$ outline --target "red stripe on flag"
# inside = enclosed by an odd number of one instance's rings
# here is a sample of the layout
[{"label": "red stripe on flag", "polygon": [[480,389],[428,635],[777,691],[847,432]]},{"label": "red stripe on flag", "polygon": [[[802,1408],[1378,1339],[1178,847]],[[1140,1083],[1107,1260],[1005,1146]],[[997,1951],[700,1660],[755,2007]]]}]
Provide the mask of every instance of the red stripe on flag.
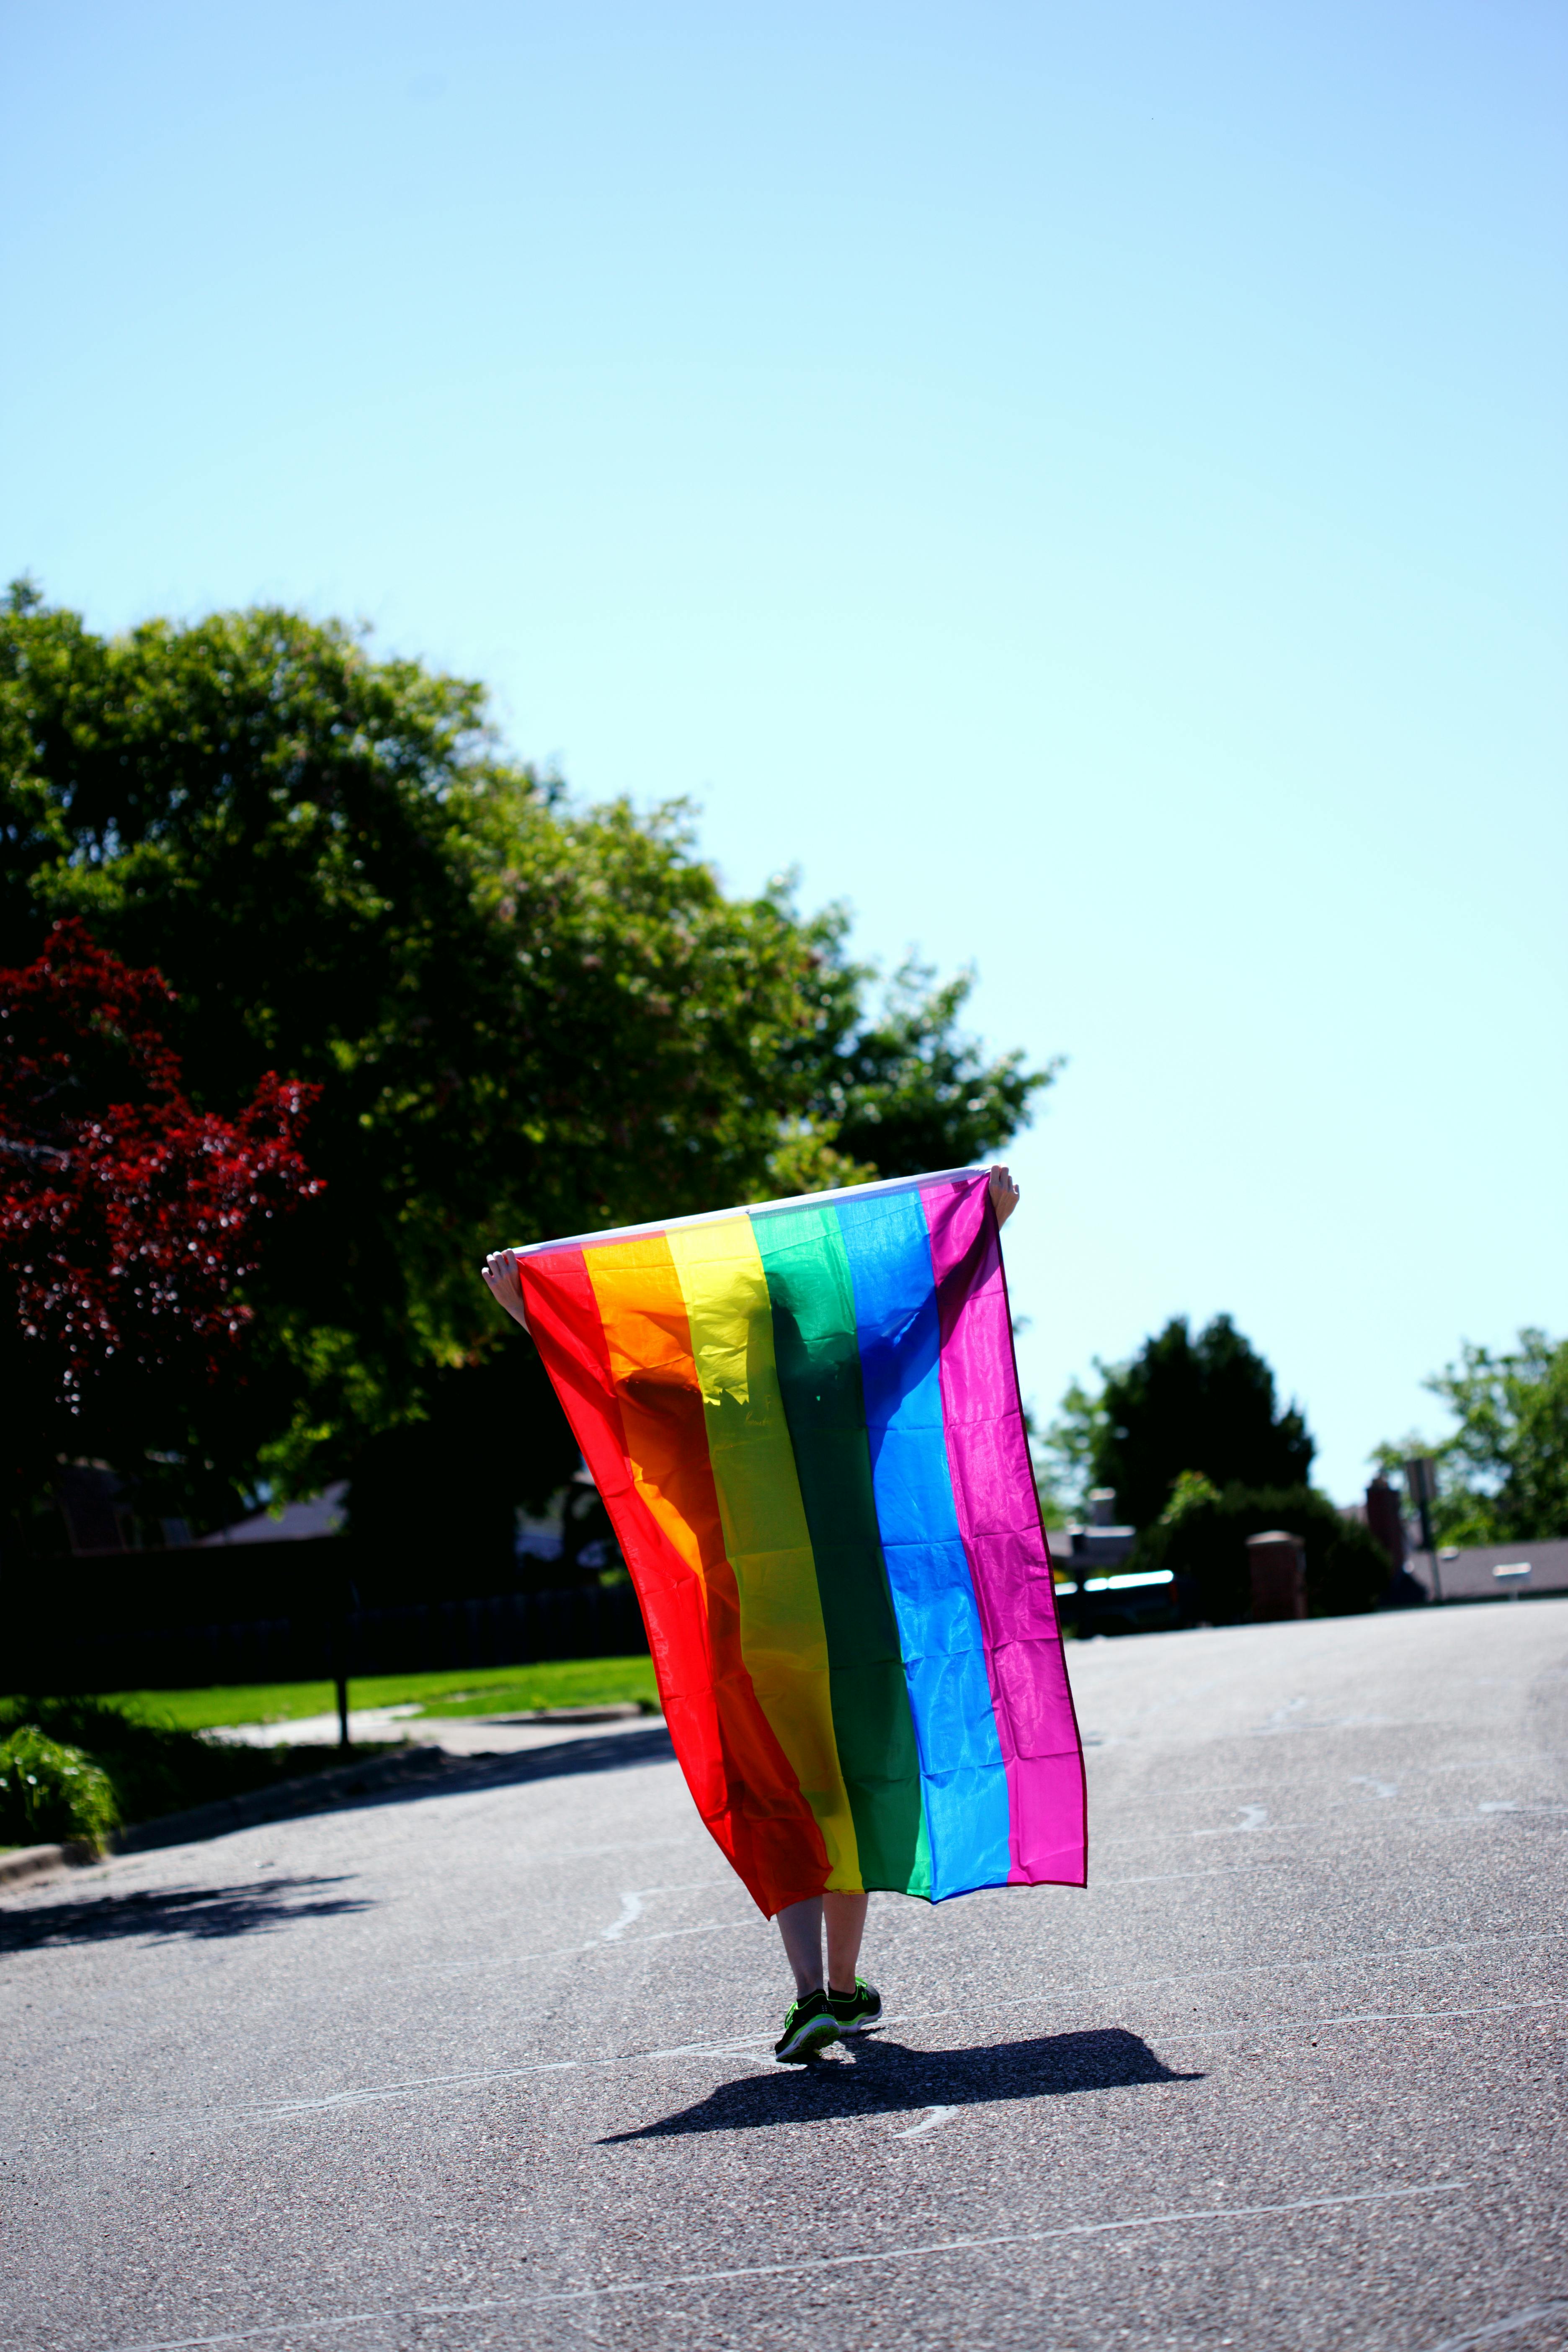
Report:
[{"label": "red stripe on flag", "polygon": [[[742,1657],[733,1573],[721,1554],[710,1560],[711,1541],[700,1543],[706,1575],[698,1573],[659,1526],[633,1476],[624,1415],[596,1301],[581,1249],[561,1249],[521,1260],[518,1265],[531,1329],[610,1517],[638,1596],[672,1744],[695,1802],[709,1830],[765,1915],[821,1890],[828,1871],[821,1832],[763,1710]],[[692,1424],[683,1448],[685,1480],[706,1485],[710,1503],[700,1536],[716,1535],[719,1524],[701,1402],[692,1370]]]}]

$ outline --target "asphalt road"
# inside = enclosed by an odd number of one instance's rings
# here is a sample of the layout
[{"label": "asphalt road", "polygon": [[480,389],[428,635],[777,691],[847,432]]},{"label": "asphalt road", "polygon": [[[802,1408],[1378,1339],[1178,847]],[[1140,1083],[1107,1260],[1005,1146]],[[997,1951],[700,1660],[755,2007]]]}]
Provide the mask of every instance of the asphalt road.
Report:
[{"label": "asphalt road", "polygon": [[771,2063],[785,1984],[776,1943],[697,1825],[658,1725],[587,1730],[454,1767],[454,1787],[128,1859],[0,1905],[0,2009],[6,2060],[0,2345],[46,2352],[249,2344],[313,2352],[529,2346],[794,2347],[1339,2347],[1541,2352],[1568,2344],[1568,2221],[1563,2214],[1563,1831],[1568,1828],[1568,1600],[1142,1639],[1080,1648],[1072,1664],[1091,1764],[1091,1890],[1016,1890],[926,1906],[875,1897],[867,1961],[889,2011],[880,2041],[801,2074]]}]

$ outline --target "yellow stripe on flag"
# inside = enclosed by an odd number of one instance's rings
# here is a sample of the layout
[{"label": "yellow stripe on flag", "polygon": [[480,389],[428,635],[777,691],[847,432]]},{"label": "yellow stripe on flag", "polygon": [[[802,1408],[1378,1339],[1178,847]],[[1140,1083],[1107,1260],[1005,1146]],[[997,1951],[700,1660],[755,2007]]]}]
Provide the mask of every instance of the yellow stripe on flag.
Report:
[{"label": "yellow stripe on flag", "polygon": [[812,1550],[776,1367],[765,1276],[749,1217],[666,1230],[687,1308],[726,1547],[739,1589],[742,1655],[760,1702],[821,1829],[830,1864],[828,1888],[857,1892],[862,1886],[854,1824],[833,1732],[827,1643]]}]

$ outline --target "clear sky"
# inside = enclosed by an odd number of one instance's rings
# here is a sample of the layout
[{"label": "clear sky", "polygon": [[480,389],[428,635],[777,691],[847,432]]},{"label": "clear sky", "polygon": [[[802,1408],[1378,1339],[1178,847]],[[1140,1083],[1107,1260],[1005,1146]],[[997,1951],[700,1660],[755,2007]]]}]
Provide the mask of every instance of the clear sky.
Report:
[{"label": "clear sky", "polygon": [[1417,1383],[1467,1337],[1500,1344],[1524,1320],[1568,1330],[1563,734],[1565,13],[1556,0],[1148,0],[1148,5],[731,5],[269,0],[269,5],[0,6],[0,232],[8,350],[0,379],[0,561],[104,627],[266,599],[372,621],[380,645],[489,679],[513,749],[558,764],[583,795],[694,796],[705,846],[735,889],[798,865],[805,902],[848,898],[863,951],[978,965],[975,1022],[990,1042],[1069,1062],[1014,1159],[1026,1196],[1008,1244],[1026,1389],[1047,1412],[1072,1374],[1130,1351],[1170,1314],[1230,1311],[1307,1411],[1329,1489],[1353,1496],[1374,1441],[1443,1417]]}]

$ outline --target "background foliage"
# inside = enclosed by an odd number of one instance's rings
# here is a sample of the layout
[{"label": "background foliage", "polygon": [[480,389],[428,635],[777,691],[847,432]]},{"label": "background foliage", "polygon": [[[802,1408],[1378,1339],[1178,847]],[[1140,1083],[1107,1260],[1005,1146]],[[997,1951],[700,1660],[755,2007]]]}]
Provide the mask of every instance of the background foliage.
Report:
[{"label": "background foliage", "polygon": [[1433,1512],[1434,1532],[1439,1544],[1479,1545],[1542,1540],[1568,1535],[1568,1339],[1553,1341],[1542,1328],[1521,1328],[1514,1349],[1497,1353],[1468,1342],[1459,1359],[1424,1384],[1449,1408],[1458,1424],[1451,1435],[1433,1447],[1415,1436],[1378,1448],[1378,1460],[1392,1475],[1413,1452],[1432,1453],[1438,1464],[1439,1495]]},{"label": "background foliage", "polygon": [[98,1851],[119,1823],[121,1812],[109,1774],[81,1749],[51,1738],[31,1722],[16,1727],[0,1742],[0,1845],[30,1845],[78,1840]]},{"label": "background foliage", "polygon": [[43,953],[29,967],[0,970],[0,1277],[12,1290],[16,1311],[0,1322],[0,1378],[7,1399],[5,1465],[14,1488],[47,1485],[62,1443],[80,1456],[167,1437],[170,1399],[218,1382],[251,1316],[235,1291],[258,1264],[262,1234],[276,1214],[313,1198],[318,1190],[295,1146],[312,1091],[267,1074],[232,1120],[195,1111],[182,1089],[180,1062],[161,1033],[174,1000],[155,971],[134,971],[95,945],[75,917],[52,925]]},{"label": "background foliage", "polygon": [[559,1413],[475,1276],[484,1247],[986,1156],[1017,1129],[1052,1073],[985,1055],[959,1027],[969,982],[907,965],[879,1006],[868,971],[850,959],[843,909],[802,917],[785,883],[755,898],[730,898],[696,852],[688,811],[574,807],[558,782],[507,757],[488,723],[483,688],[403,659],[376,660],[350,629],[276,609],[216,614],[184,626],[159,620],[109,640],[19,583],[0,623],[0,961],[29,962],[57,917],[79,916],[100,944],[137,967],[155,967],[175,993],[169,1031],[196,1110],[234,1118],[268,1070],[321,1090],[309,1122],[309,1166],[324,1189],[276,1232],[242,1296],[255,1314],[240,1377],[163,1386],[162,1443],[144,1433],[134,1469],[173,1509],[212,1523],[219,1492],[301,1491],[363,1463],[356,1515],[407,1481],[391,1433],[418,1426],[426,1490],[492,1529],[558,1475],[564,1444]]},{"label": "background foliage", "polygon": [[1252,1611],[1247,1537],[1279,1528],[1302,1538],[1306,1550],[1308,1606],[1310,1615],[1356,1613],[1373,1609],[1389,1586],[1393,1563],[1363,1523],[1345,1518],[1329,1498],[1302,1484],[1284,1487],[1249,1488],[1234,1483],[1216,1492],[1209,1482],[1194,1480],[1178,1507],[1142,1532],[1127,1565],[1132,1570],[1165,1569],[1191,1583],[1190,1615],[1215,1624],[1247,1622]]},{"label": "background foliage", "polygon": [[1304,1488],[1316,1448],[1298,1409],[1278,1410],[1273,1375],[1266,1361],[1224,1315],[1214,1318],[1194,1339],[1184,1318],[1174,1318],[1124,1366],[1095,1365],[1101,1382],[1098,1394],[1074,1382],[1043,1443],[1045,1471],[1055,1490],[1081,1509],[1093,1486],[1114,1488],[1121,1517],[1140,1528],[1152,1528],[1165,1508],[1183,1473],[1200,1473],[1216,1487]]}]

